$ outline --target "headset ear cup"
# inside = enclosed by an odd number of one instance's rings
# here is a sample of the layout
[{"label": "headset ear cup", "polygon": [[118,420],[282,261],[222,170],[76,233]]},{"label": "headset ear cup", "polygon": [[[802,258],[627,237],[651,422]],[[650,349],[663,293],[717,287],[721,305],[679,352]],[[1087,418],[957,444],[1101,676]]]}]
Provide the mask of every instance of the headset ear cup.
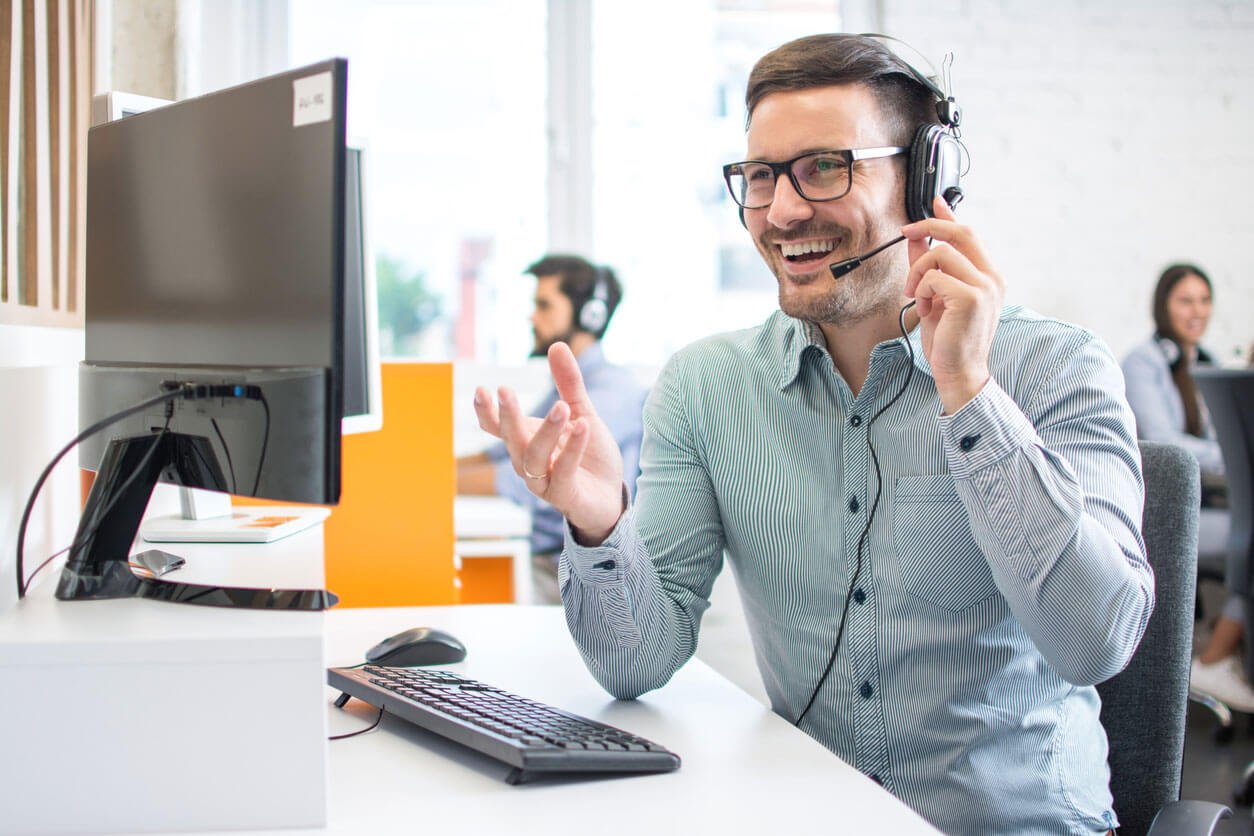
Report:
[{"label": "headset ear cup", "polygon": [[582,330],[598,336],[607,323],[608,315],[608,307],[604,299],[594,297],[585,302],[579,313],[579,325]]},{"label": "headset ear cup", "polygon": [[1179,345],[1172,339],[1165,337],[1157,337],[1157,343],[1164,356],[1167,363],[1170,366],[1174,365],[1181,358],[1181,351]]},{"label": "headset ear cup", "polygon": [[576,321],[580,330],[590,333],[599,338],[606,327],[609,319],[609,278],[605,268],[597,268],[595,285],[589,298],[584,301],[577,313]]},{"label": "headset ear cup", "polygon": [[961,171],[961,148],[956,138],[938,124],[923,125],[917,130],[910,149],[905,192],[907,216],[911,222],[933,217],[932,205],[934,197],[938,195],[943,196],[952,208],[962,198],[962,191],[959,183]]},{"label": "headset ear cup", "polygon": [[908,160],[905,196],[908,221],[915,222],[932,217],[931,204],[931,197],[935,192],[935,182],[933,174],[928,171],[933,154],[935,135],[941,132],[937,125],[924,125],[917,130],[913,139]]}]

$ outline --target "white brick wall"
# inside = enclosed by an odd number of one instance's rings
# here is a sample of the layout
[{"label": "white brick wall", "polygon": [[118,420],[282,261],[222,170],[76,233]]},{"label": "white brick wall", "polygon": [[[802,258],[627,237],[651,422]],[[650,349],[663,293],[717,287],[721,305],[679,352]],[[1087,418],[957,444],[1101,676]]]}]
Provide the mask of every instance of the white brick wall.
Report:
[{"label": "white brick wall", "polygon": [[1172,261],[1194,261],[1213,278],[1217,307],[1206,342],[1229,363],[1254,340],[1254,286],[1250,274],[1250,204],[1254,202],[1254,0],[1049,0],[884,0],[878,5],[884,32],[907,41],[938,64],[945,52],[954,52],[953,88],[964,111],[964,140],[973,158],[959,217],[973,226],[1008,283],[1008,299],[1093,329],[1121,356],[1151,331],[1150,296],[1160,269]]}]

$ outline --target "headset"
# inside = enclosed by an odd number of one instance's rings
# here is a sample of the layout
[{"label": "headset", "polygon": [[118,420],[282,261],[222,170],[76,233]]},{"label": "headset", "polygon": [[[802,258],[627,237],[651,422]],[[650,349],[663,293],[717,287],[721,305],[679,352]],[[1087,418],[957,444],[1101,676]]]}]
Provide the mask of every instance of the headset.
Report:
[{"label": "headset", "polygon": [[[940,124],[925,124],[918,128],[911,144],[907,166],[905,197],[908,220],[914,222],[933,217],[932,207],[935,197],[941,196],[952,209],[963,199],[963,192],[960,183],[963,165],[963,149],[960,139],[961,110],[953,96],[948,95],[930,79],[909,63],[897,56],[916,81],[936,96],[935,110]],[[898,40],[887,36],[869,33],[862,37],[884,40]],[[947,56],[946,67],[953,56]]]},{"label": "headset", "polygon": [[1180,360],[1182,355],[1179,344],[1174,340],[1169,337],[1161,335],[1155,335],[1155,341],[1158,347],[1167,363],[1173,370]]},{"label": "headset", "polygon": [[576,321],[579,329],[599,337],[608,323],[610,314],[609,305],[609,276],[607,268],[600,266],[595,266],[596,278],[592,293],[580,306],[576,316]]}]

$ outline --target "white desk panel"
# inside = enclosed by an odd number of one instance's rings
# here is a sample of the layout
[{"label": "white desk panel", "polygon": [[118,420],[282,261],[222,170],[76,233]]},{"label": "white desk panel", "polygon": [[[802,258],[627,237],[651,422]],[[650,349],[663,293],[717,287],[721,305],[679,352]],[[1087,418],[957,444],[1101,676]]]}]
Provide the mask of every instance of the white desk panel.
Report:
[{"label": "white desk panel", "polygon": [[[684,762],[678,772],[630,777],[546,780],[511,787],[503,781],[510,768],[389,716],[367,735],[330,742],[329,833],[387,832],[443,826],[476,833],[725,833],[936,833],[927,823],[891,795],[699,661],[690,661],[667,686],[635,701],[614,701],[590,676],[568,634],[560,607],[485,606],[344,610],[328,614],[327,664],[352,665],[362,661],[366,648],[386,636],[413,626],[432,626],[450,631],[468,645],[468,658],[452,670],[647,737],[677,752]],[[350,732],[372,724],[378,711],[354,699],[342,711],[330,705],[339,692],[326,689],[330,734]]]},{"label": "white desk panel", "polygon": [[[326,821],[326,713],[317,689],[324,680],[324,613],[240,610],[137,599],[58,601],[53,597],[59,564],[47,568],[25,598],[0,617],[0,826],[0,833],[124,833],[190,831],[227,827],[315,826]],[[237,586],[321,588],[323,542],[321,526],[267,545],[173,544],[168,550],[187,557],[187,567],[168,576],[176,580]]]}]

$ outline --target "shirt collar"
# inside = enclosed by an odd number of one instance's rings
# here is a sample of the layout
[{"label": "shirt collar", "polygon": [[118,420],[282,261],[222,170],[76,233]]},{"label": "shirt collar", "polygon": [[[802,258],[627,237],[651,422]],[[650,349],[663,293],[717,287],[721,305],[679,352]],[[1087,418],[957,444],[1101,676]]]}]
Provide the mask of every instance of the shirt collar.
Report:
[{"label": "shirt collar", "polygon": [[[786,323],[783,329],[782,340],[781,373],[778,384],[781,390],[788,388],[799,377],[806,353],[816,351],[828,358],[825,337],[816,324],[790,317],[782,313],[776,313]],[[899,337],[878,344],[872,354],[893,350],[896,345],[903,348],[908,340],[913,353],[915,367],[930,377],[931,369],[922,347],[920,329],[917,323],[906,338]]]}]

